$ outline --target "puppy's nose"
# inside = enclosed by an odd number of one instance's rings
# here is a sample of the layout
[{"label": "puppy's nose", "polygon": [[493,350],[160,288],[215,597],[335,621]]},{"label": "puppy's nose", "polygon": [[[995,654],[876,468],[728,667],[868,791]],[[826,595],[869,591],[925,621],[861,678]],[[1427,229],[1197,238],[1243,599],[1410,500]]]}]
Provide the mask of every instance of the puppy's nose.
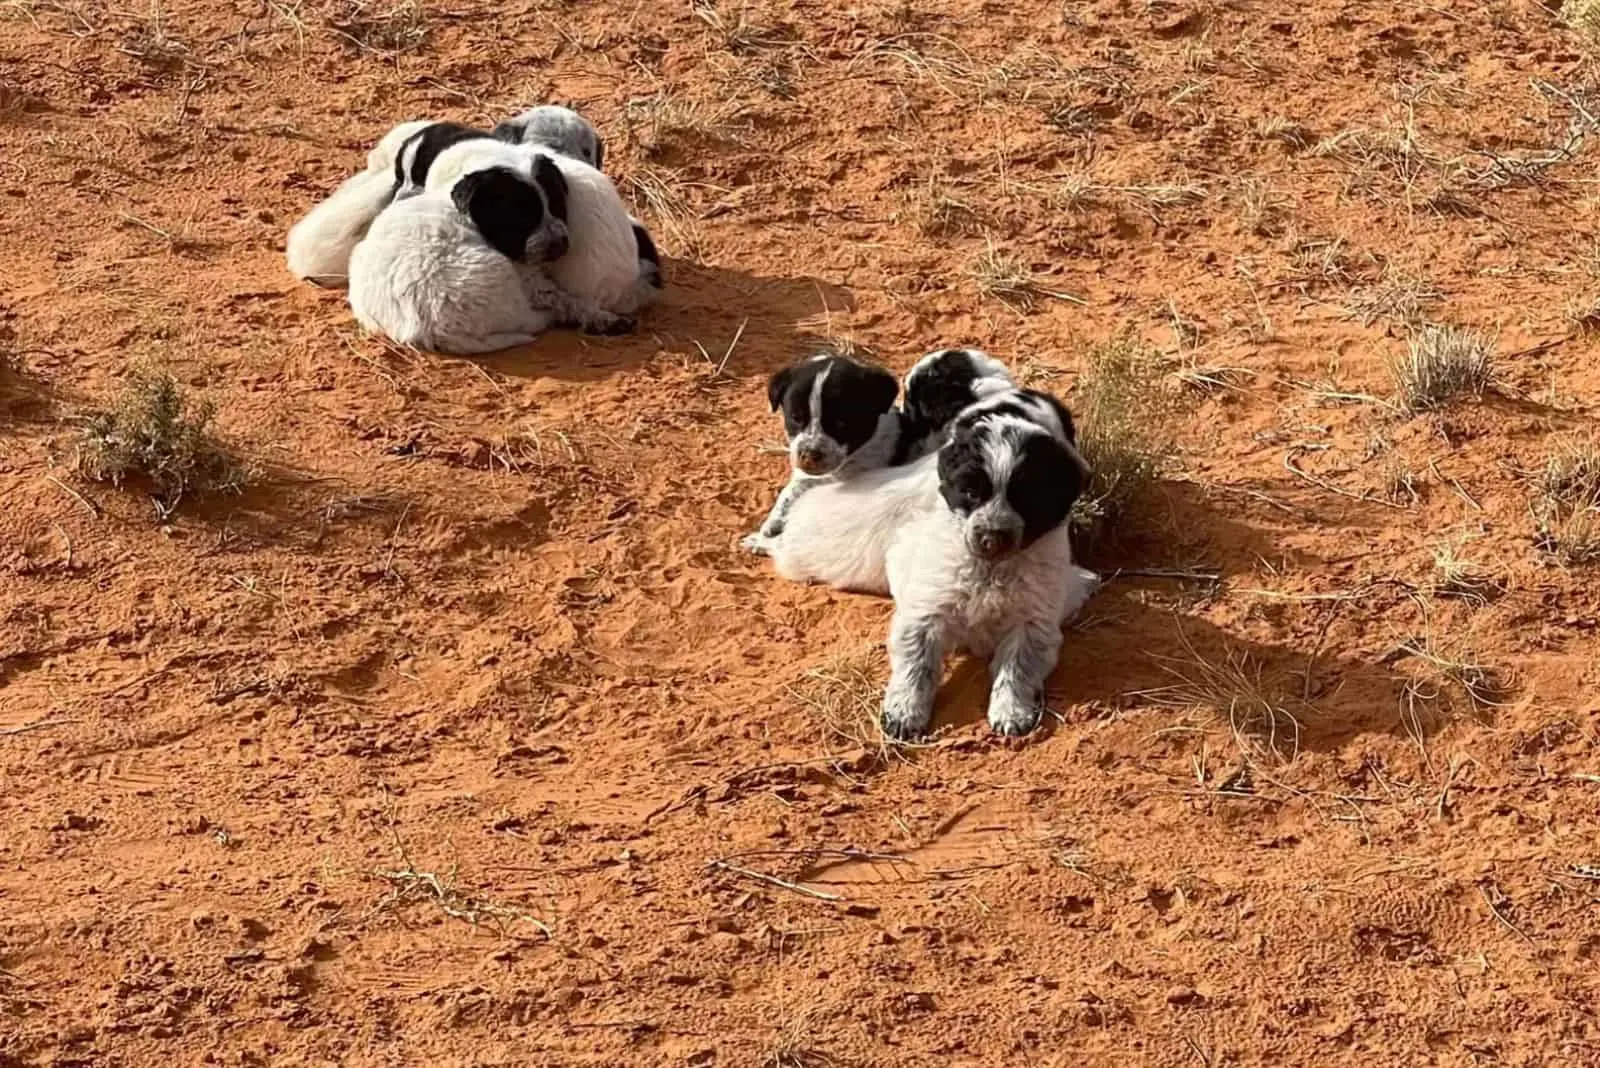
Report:
[{"label": "puppy's nose", "polygon": [[976,540],[979,555],[987,559],[994,559],[1004,555],[1012,550],[1019,540],[1015,532],[1003,530],[986,530],[979,533]]},{"label": "puppy's nose", "polygon": [[797,456],[797,463],[801,470],[808,474],[815,474],[820,473],[825,469],[826,459],[820,451],[808,449],[801,449]]}]

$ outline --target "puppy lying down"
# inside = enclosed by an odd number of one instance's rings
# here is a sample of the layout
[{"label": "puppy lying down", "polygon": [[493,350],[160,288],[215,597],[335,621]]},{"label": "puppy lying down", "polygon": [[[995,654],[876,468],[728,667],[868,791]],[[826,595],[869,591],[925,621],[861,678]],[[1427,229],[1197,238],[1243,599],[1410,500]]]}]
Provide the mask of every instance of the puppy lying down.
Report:
[{"label": "puppy lying down", "polygon": [[794,580],[821,582],[843,589],[893,595],[895,612],[889,639],[891,675],[883,703],[883,728],[890,737],[907,738],[923,733],[930,722],[945,652],[960,649],[991,659],[990,725],[1001,734],[1031,732],[1042,714],[1043,688],[1059,657],[1062,623],[1077,613],[1098,586],[1098,577],[1073,562],[1068,515],[1088,476],[1066,409],[1048,395],[1013,389],[970,405],[952,424],[947,443],[936,453],[904,466],[868,472],[850,480],[819,486],[796,501],[771,553],[779,573]]}]

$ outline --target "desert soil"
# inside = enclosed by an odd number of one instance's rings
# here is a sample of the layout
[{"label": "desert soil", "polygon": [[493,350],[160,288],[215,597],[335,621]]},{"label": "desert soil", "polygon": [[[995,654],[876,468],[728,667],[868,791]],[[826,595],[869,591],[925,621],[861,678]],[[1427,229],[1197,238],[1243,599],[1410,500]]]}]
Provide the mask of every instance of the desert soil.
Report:
[{"label": "desert soil", "polygon": [[[1539,528],[1538,473],[1600,406],[1591,310],[1600,294],[1595,46],[1539,2],[1255,2],[470,3],[325,0],[12,0],[0,5],[0,336],[9,357],[0,394],[0,1065],[164,1065],[1576,1065],[1600,1063],[1600,787],[1593,571]],[[983,665],[955,665],[928,745],[885,751],[871,732],[889,603],[787,584],[738,549],[785,475],[763,377],[824,343],[873,354],[898,371],[935,345],[980,344],[1070,403],[1091,346],[1127,334],[1164,356],[1176,411],[1163,478],[1088,555],[1112,579],[1069,632],[1045,727],[1021,743],[994,739],[983,720]],[[552,334],[534,347],[471,360],[398,352],[359,334],[340,295],[295,283],[282,264],[283,234],[395,122],[423,115],[486,123],[542,100],[572,100],[603,129],[611,171],[668,256],[669,295],[629,338]],[[217,409],[217,435],[256,475],[243,493],[193,497],[163,519],[139,490],[87,483],[73,466],[77,426],[140,361],[159,361]],[[1479,330],[1498,357],[1491,389],[1415,416],[1397,410],[1390,367],[1428,321]]]}]

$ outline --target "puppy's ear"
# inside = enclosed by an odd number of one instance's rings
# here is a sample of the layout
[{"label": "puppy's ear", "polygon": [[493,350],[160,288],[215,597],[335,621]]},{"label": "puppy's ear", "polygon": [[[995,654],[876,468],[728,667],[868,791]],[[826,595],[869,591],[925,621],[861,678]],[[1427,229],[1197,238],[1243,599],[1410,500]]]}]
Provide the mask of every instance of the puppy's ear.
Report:
[{"label": "puppy's ear", "polygon": [[452,199],[457,209],[469,218],[491,246],[514,261],[525,261],[527,240],[543,222],[544,210],[535,189],[508,168],[496,167],[469,173],[456,182],[451,190]]},{"label": "puppy's ear", "polygon": [[537,156],[534,171],[535,182],[544,193],[545,202],[552,216],[564,222],[568,221],[568,185],[557,163],[547,155],[542,153]]},{"label": "puppy's ear", "polygon": [[523,127],[513,120],[506,120],[499,123],[492,129],[491,134],[494,138],[513,144],[520,143],[522,139]]},{"label": "puppy's ear", "polygon": [[782,369],[772,375],[768,381],[767,392],[772,411],[776,412],[782,403],[783,399],[796,370],[793,365]]},{"label": "puppy's ear", "polygon": [[885,412],[889,411],[894,404],[899,392],[899,383],[894,374],[884,368],[874,366],[866,368],[867,372],[864,381],[864,387],[874,409]]},{"label": "puppy's ear", "polygon": [[1075,445],[1077,440],[1075,426],[1070,412],[1062,402],[1051,394],[1040,391],[1039,395],[1054,409],[1060,421],[1068,443]]},{"label": "puppy's ear", "polygon": [[595,156],[594,163],[595,169],[603,171],[603,167],[605,151],[603,140],[597,134],[595,137]]}]

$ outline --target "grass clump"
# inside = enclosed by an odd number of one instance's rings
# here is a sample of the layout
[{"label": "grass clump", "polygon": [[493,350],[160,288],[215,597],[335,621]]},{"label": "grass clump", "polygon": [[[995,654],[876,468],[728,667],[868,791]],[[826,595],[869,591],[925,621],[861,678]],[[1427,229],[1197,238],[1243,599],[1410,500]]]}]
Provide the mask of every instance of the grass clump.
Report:
[{"label": "grass clump", "polygon": [[245,483],[246,473],[210,435],[215,408],[208,400],[195,401],[187,396],[170,373],[148,368],[134,369],[111,408],[89,414],[79,443],[78,470],[89,481],[120,486],[133,479],[146,483],[163,517],[171,514],[185,495],[223,490],[237,490]]},{"label": "grass clump", "polygon": [[1481,396],[1489,384],[1493,370],[1493,341],[1482,333],[1458,326],[1429,324],[1414,335],[1405,354],[1394,361],[1391,368],[1397,387],[1401,407],[1410,413],[1438,408],[1461,395]]},{"label": "grass clump", "polygon": [[1560,5],[1560,13],[1562,20],[1575,29],[1580,31],[1594,39],[1600,39],[1600,0],[1565,0]]},{"label": "grass clump", "polygon": [[1174,400],[1168,386],[1167,366],[1160,354],[1133,337],[1125,335],[1092,347],[1072,396],[1078,426],[1078,449],[1092,471],[1088,488],[1076,501],[1071,519],[1076,530],[1091,539],[1100,535],[1154,485],[1173,446],[1167,430]]},{"label": "grass clump", "polygon": [[1564,442],[1546,461],[1537,478],[1532,508],[1537,528],[1538,545],[1564,565],[1580,565],[1600,560],[1600,445],[1592,439]]}]

